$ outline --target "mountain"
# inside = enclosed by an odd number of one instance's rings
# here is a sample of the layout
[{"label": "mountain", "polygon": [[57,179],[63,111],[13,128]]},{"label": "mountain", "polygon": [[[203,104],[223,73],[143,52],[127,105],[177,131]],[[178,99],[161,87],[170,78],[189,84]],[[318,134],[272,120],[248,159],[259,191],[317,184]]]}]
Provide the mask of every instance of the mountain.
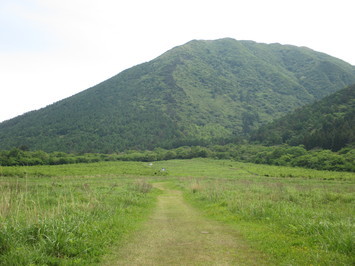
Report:
[{"label": "mountain", "polygon": [[89,89],[39,110],[30,112],[0,124],[0,149],[22,146],[49,151],[84,152],[112,152],[130,149],[151,149],[157,147],[169,148],[183,145],[230,141],[249,134],[252,130],[301,106],[319,99],[355,82],[355,67],[345,62],[325,54],[314,51],[308,48],[276,44],[263,44],[250,41],[239,41],[227,38],[213,41],[192,41],[172,49],[153,60],[133,67]]},{"label": "mountain", "polygon": [[302,107],[287,115],[273,122],[258,129],[250,138],[254,141],[258,141],[267,144],[276,144],[285,143],[293,145],[298,145],[303,144],[308,149],[317,147],[337,151],[349,144],[355,143],[355,84],[337,92],[315,103]]}]

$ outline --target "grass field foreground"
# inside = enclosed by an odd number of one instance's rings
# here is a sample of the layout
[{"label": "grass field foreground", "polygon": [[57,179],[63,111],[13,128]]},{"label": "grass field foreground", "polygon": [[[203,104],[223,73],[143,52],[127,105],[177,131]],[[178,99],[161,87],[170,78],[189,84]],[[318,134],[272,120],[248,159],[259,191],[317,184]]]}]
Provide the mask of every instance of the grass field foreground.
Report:
[{"label": "grass field foreground", "polygon": [[[111,246],[116,244],[137,227],[145,218],[154,205],[157,193],[141,174],[149,174],[153,171],[149,167],[136,163],[102,164],[83,164],[63,166],[41,167],[16,167],[2,168],[2,173],[13,173],[0,178],[0,265],[54,265],[71,264],[84,265],[97,263],[102,255],[106,253]],[[16,172],[22,173],[16,177]]]},{"label": "grass field foreground", "polygon": [[97,264],[105,253],[121,243],[125,236],[129,236],[151,213],[159,191],[151,188],[151,182],[166,181],[183,190],[186,199],[210,218],[228,224],[239,232],[249,242],[252,247],[260,250],[281,265],[351,265],[355,263],[354,256],[355,177],[354,173],[307,170],[302,168],[281,167],[240,163],[227,160],[194,159],[184,160],[159,161],[152,164],[139,162],[107,162],[52,166],[12,167],[0,167],[0,264],[7,265],[50,264]]}]

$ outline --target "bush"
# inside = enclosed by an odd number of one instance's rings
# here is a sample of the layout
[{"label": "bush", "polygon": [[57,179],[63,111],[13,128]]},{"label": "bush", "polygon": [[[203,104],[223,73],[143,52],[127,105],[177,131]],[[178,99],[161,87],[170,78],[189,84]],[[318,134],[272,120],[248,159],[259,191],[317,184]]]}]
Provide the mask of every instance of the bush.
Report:
[{"label": "bush", "polygon": [[82,155],[68,154],[61,152],[55,152],[48,154],[42,151],[23,151],[18,149],[14,149],[9,151],[0,151],[0,165],[6,166],[29,165],[57,165],[62,164],[85,163],[116,160],[125,161],[141,161],[146,162],[175,159],[209,158],[226,159],[232,159],[237,161],[284,166],[297,166],[321,170],[344,171],[355,171],[355,149],[351,147],[344,148],[338,152],[334,152],[329,150],[314,150],[308,151],[301,145],[296,147],[285,145],[267,147],[259,145],[241,145],[230,144],[226,145],[217,145],[204,147],[200,146],[183,146],[175,149],[167,150],[161,148],[157,148],[152,151],[128,151],[118,154],[84,154]]}]

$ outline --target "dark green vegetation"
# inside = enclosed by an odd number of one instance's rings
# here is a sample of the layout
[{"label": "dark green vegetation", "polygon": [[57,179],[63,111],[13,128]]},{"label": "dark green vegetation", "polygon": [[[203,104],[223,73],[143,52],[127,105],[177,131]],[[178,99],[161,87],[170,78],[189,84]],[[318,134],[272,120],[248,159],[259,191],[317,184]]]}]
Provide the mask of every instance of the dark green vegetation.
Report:
[{"label": "dark green vegetation", "polygon": [[[158,191],[151,188],[150,183],[166,181],[177,188],[183,189],[187,200],[211,218],[227,224],[235,229],[254,248],[263,252],[279,265],[354,265],[354,239],[353,232],[355,212],[355,193],[354,173],[322,171],[298,168],[250,164],[226,160],[192,159],[154,162],[152,166],[142,162],[102,162],[87,164],[77,164],[50,166],[0,167],[1,172],[13,173],[12,176],[0,177],[0,264],[7,265],[51,264],[80,265],[94,264],[101,261],[103,256],[112,248],[121,246],[124,238],[137,228],[152,210]],[[167,169],[162,176],[156,176],[163,167]],[[16,176],[16,172],[26,172],[23,177]]]},{"label": "dark green vegetation", "polygon": [[286,143],[292,145],[296,145],[303,144],[308,150],[316,147],[336,151],[346,146],[346,145],[355,143],[355,84],[333,94],[313,104],[301,108],[257,130],[253,135],[251,139],[255,141],[259,141],[265,144],[273,145],[282,143]]},{"label": "dark green vegetation", "polygon": [[23,145],[33,150],[77,152],[98,152],[109,153],[131,149],[173,148],[185,145],[194,145],[219,144],[235,142],[263,124],[303,105],[319,99],[355,82],[355,68],[339,59],[301,47],[288,46],[277,44],[261,44],[249,41],[237,41],[230,38],[213,41],[193,41],[169,51],[154,60],[131,68],[96,86],[40,110],[31,112],[0,124],[0,149],[9,149]]},{"label": "dark green vegetation", "polygon": [[[158,148],[151,151],[127,151],[123,153],[115,154],[87,154],[77,155],[60,152],[46,153],[42,151],[23,151],[16,148],[9,151],[0,151],[0,165],[7,166],[53,165],[96,162],[105,161],[137,161],[150,162],[163,160],[201,158],[226,159],[232,159],[236,161],[257,163],[258,164],[263,164],[289,166],[296,166],[321,170],[344,171],[350,171],[355,172],[355,150],[350,148],[344,148],[336,153],[329,150],[312,150],[308,151],[302,146],[293,147],[286,145],[267,147],[259,145],[238,145],[230,144],[228,145],[212,145],[207,147],[195,146],[191,147],[185,146],[169,150]],[[12,175],[12,173],[0,172],[0,175]],[[19,172],[15,175],[24,175],[24,172],[20,173]]]}]

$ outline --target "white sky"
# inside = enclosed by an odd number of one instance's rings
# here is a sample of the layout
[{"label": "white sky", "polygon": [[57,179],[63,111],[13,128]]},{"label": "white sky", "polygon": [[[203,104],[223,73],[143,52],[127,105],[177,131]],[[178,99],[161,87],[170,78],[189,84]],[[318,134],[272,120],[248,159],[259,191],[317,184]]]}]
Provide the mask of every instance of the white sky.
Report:
[{"label": "white sky", "polygon": [[230,37],[240,40],[253,40],[258,42],[290,44],[307,47],[337,57],[355,65],[354,0],[208,0],[0,0],[0,121],[6,120],[29,111],[40,108],[89,88],[122,71],[135,65],[151,60],[175,46],[181,45],[193,39],[214,39]]}]

